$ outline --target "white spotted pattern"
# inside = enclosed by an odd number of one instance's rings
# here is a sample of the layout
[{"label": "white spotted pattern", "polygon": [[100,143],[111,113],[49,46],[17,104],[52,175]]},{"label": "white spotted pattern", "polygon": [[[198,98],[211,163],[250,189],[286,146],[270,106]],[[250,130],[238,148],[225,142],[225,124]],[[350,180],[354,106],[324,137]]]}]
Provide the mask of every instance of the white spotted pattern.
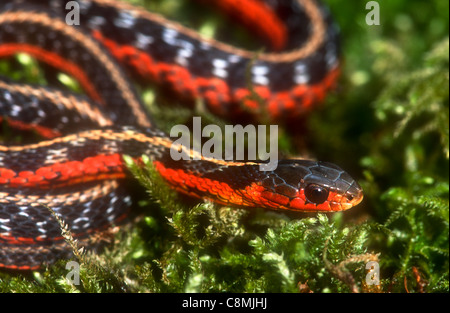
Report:
[{"label": "white spotted pattern", "polygon": [[177,52],[177,56],[175,58],[176,63],[182,66],[187,67],[189,63],[188,59],[192,57],[195,50],[195,48],[193,44],[185,40],[177,38],[179,33],[173,29],[167,28],[163,30],[162,37],[163,41],[170,45],[178,48]]},{"label": "white spotted pattern", "polygon": [[305,64],[301,62],[297,62],[295,65],[294,70],[294,80],[296,84],[306,84],[308,83],[310,78],[308,73],[308,69],[306,65]]},{"label": "white spotted pattern", "polygon": [[269,68],[266,66],[262,65],[259,65],[252,67],[251,71],[252,75],[252,79],[253,83],[261,85],[267,85],[269,84],[269,80],[267,76],[265,75],[269,74]]},{"label": "white spotted pattern", "polygon": [[228,63],[226,60],[220,59],[214,59],[212,62],[213,66],[213,70],[212,71],[215,76],[225,79],[228,77],[228,73],[226,69],[228,67]]},{"label": "white spotted pattern", "polygon": [[151,36],[145,35],[141,33],[137,32],[139,33],[136,33],[136,37],[135,46],[140,49],[144,50],[148,49],[149,45],[150,45],[154,42],[154,38]]},{"label": "white spotted pattern", "polygon": [[128,11],[123,11],[119,13],[119,17],[116,18],[113,23],[114,23],[114,25],[121,28],[125,28],[129,29],[133,28],[136,21],[136,20],[132,13]]}]

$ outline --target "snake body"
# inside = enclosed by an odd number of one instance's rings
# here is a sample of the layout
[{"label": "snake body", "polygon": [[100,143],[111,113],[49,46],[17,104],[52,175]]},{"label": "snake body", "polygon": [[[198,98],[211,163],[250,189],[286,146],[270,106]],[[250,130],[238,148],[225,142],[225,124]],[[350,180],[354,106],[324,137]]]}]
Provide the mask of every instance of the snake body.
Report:
[{"label": "snake body", "polygon": [[[226,205],[300,211],[339,211],[351,208],[362,200],[362,190],[353,178],[339,167],[330,163],[300,159],[280,160],[275,170],[261,171],[258,162],[240,162],[208,158],[193,150],[183,149],[186,159],[175,161],[170,154],[173,141],[168,135],[156,128],[131,82],[130,76],[158,84],[185,100],[203,99],[212,112],[225,116],[236,116],[254,108],[263,101],[272,120],[300,115],[324,98],[326,91],[334,86],[339,70],[337,31],[325,7],[310,0],[245,1],[223,0],[217,2],[220,8],[247,24],[271,46],[271,52],[254,53],[209,39],[204,39],[193,31],[145,10],[112,0],[79,0],[80,26],[67,25],[66,1],[50,0],[13,0],[0,4],[0,57],[8,57],[19,52],[26,52],[39,60],[68,73],[79,81],[87,96],[83,96],[52,88],[22,84],[5,79],[0,80],[0,120],[15,128],[35,131],[44,137],[42,141],[20,145],[0,145],[0,267],[15,269],[37,269],[44,263],[50,263],[71,253],[60,234],[60,226],[46,207],[50,207],[68,224],[74,236],[88,242],[90,237],[121,221],[127,213],[132,201],[123,185],[129,175],[122,157],[125,153],[138,161],[142,155],[148,155],[159,174],[175,189],[188,195],[211,200]],[[252,86],[248,86],[248,69]]]}]

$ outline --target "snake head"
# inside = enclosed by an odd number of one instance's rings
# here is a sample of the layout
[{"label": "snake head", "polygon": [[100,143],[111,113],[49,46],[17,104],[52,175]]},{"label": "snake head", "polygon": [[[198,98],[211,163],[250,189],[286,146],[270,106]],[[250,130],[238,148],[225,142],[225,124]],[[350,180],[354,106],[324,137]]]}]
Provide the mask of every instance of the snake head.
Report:
[{"label": "snake head", "polygon": [[362,189],[356,181],[346,172],[336,165],[331,163],[298,159],[300,160],[283,160],[279,162],[277,167],[274,171],[268,172],[266,177],[261,181],[261,185],[264,189],[260,194],[267,202],[284,209],[296,211],[334,212],[346,210],[360,203],[363,198],[363,193]]}]

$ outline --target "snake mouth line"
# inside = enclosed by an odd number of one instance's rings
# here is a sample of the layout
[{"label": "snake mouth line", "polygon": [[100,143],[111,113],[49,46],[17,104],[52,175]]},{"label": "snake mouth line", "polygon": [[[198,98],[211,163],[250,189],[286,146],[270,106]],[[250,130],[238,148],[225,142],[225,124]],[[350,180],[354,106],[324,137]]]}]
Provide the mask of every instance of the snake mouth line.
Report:
[{"label": "snake mouth line", "polygon": [[351,205],[353,207],[359,204],[363,201],[364,197],[364,194],[362,190],[360,190],[356,197],[355,197],[351,200],[349,200],[349,202]]}]

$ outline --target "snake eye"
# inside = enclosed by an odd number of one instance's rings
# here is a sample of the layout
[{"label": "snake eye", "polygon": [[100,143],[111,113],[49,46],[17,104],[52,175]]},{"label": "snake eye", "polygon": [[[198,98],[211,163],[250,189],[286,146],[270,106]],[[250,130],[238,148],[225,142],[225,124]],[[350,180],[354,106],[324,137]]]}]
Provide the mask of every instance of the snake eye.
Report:
[{"label": "snake eye", "polygon": [[309,184],[305,189],[305,195],[307,199],[308,200],[313,203],[317,204],[321,204],[325,202],[327,200],[328,196],[329,193],[327,189],[315,184]]}]

